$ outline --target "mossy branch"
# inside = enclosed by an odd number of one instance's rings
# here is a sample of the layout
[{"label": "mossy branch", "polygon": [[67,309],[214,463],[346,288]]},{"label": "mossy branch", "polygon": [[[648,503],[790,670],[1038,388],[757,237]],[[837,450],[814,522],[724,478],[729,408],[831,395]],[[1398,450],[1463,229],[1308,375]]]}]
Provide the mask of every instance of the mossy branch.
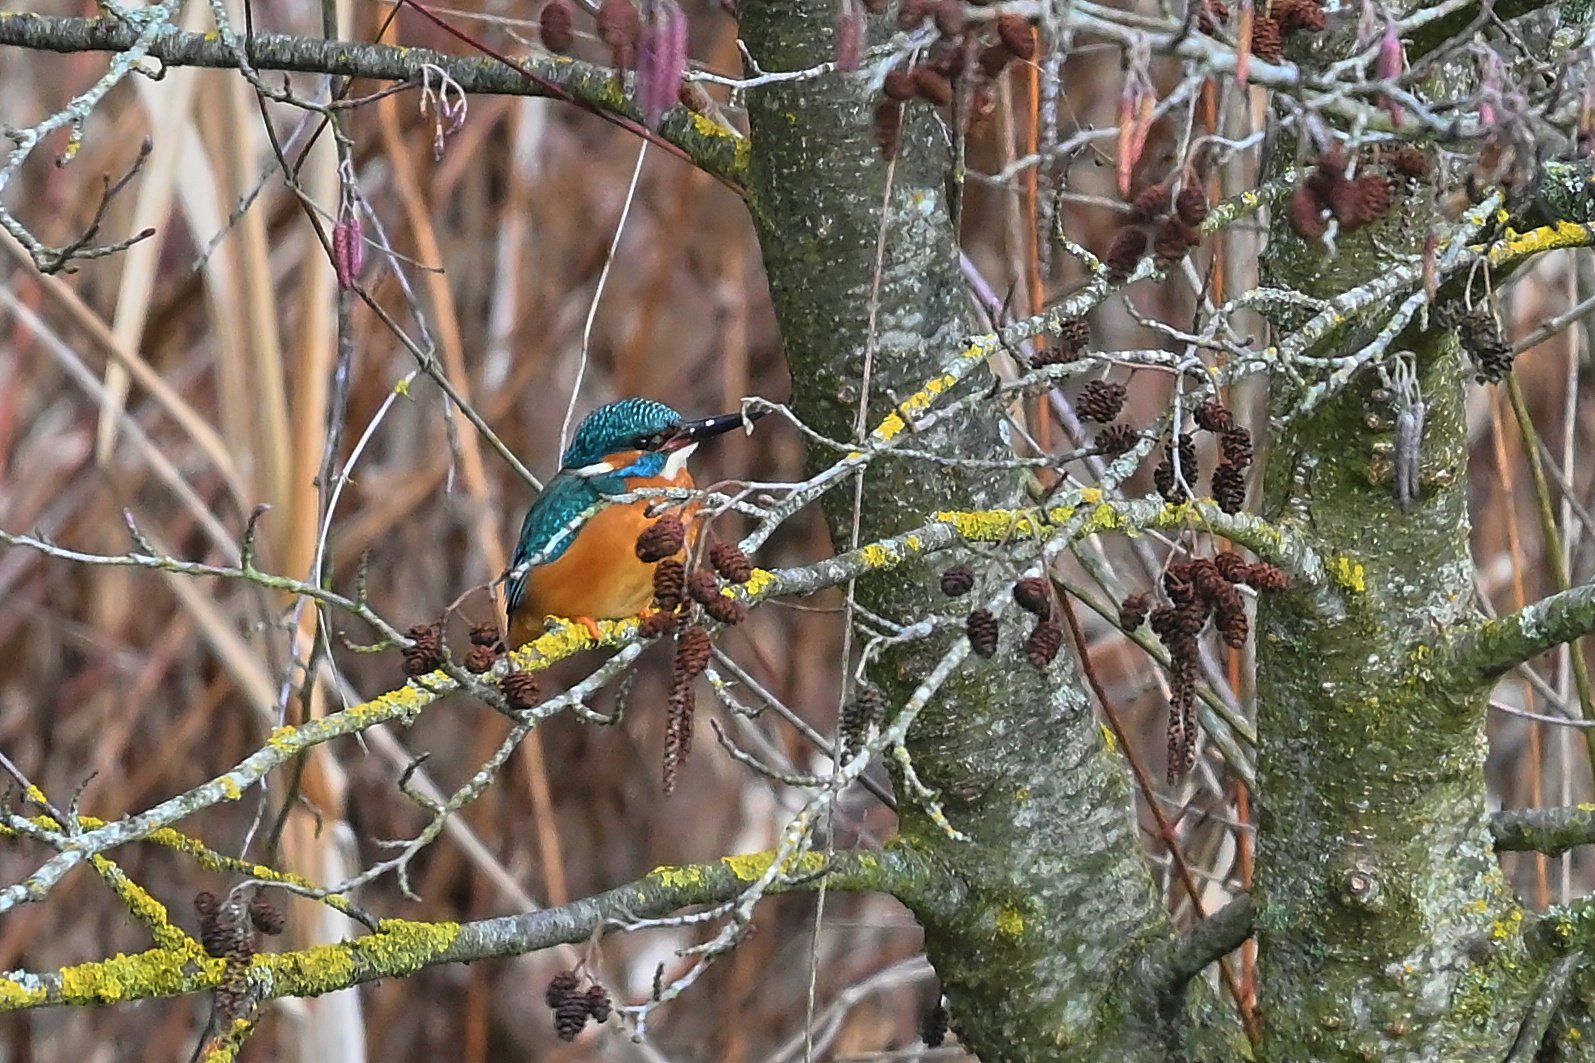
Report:
[{"label": "mossy branch", "polygon": [[[555,95],[549,89],[496,59],[484,56],[463,57],[427,49],[256,32],[246,43],[248,58],[257,71],[290,71],[399,82],[420,78],[424,66],[441,70],[467,93],[536,96]],[[0,44],[60,53],[103,52],[121,53],[132,49],[139,38],[138,26],[115,18],[58,17],[22,12],[0,12]],[[739,188],[743,185],[748,156],[746,139],[718,123],[678,107],[667,113],[656,134],[682,151],[696,166]],[[516,61],[581,106],[642,124],[642,114],[608,68],[560,57],[534,56]],[[219,35],[187,32],[168,27],[155,34],[146,54],[166,65],[237,69],[239,57]]]},{"label": "mossy branch", "polygon": [[1486,684],[1511,669],[1559,646],[1595,631],[1595,583],[1587,583],[1543,598],[1512,614],[1488,621],[1455,639],[1450,650],[1455,676],[1464,683]]},{"label": "mossy branch", "polygon": [[1254,933],[1257,911],[1255,902],[1249,894],[1241,894],[1217,911],[1147,955],[1147,959],[1154,982],[1166,993],[1177,991],[1209,965],[1239,947]]},{"label": "mossy branch", "polygon": [[[426,967],[524,954],[558,945],[584,942],[607,927],[667,916],[688,907],[732,901],[769,869],[772,853],[728,857],[707,865],[660,868],[630,884],[559,907],[465,923],[384,920],[375,933],[342,942],[254,957],[249,975],[261,999],[316,996],[382,978],[406,976]],[[213,990],[222,981],[224,961],[207,956],[190,938],[182,947],[163,947],[45,973],[12,972],[0,980],[0,1012],[55,1005],[101,1005]],[[823,881],[830,890],[918,894],[944,887],[930,862],[906,850],[806,854],[769,888],[769,892],[801,892],[815,889]]]},{"label": "mossy branch", "polygon": [[1496,852],[1535,852],[1558,855],[1580,845],[1595,844],[1595,805],[1582,805],[1504,810],[1491,817],[1490,825]]}]

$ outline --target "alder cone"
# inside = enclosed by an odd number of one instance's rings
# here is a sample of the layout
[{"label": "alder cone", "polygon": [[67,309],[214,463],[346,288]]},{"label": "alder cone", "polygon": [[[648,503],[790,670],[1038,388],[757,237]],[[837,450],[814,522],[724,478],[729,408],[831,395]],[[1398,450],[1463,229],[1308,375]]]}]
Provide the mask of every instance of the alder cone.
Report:
[{"label": "alder cone", "polygon": [[1091,331],[1087,321],[1080,317],[1070,317],[1060,322],[1057,332],[1057,342],[1059,347],[1072,355],[1077,353],[1087,347],[1091,340]]},{"label": "alder cone", "polygon": [[1153,222],[1168,209],[1170,202],[1170,190],[1166,185],[1158,184],[1149,186],[1136,196],[1131,204],[1130,219],[1137,222]]},{"label": "alder cone", "polygon": [[994,43],[983,47],[977,57],[977,62],[982,72],[987,78],[994,79],[999,75],[1014,58],[1013,53],[1004,45],[1000,43]]},{"label": "alder cone", "polygon": [[1097,432],[1095,438],[1096,447],[1105,455],[1116,456],[1129,452],[1135,446],[1140,435],[1130,425],[1116,424],[1106,426]]},{"label": "alder cone", "polygon": [[719,583],[713,574],[703,569],[697,569],[690,574],[687,584],[687,593],[692,599],[700,604],[707,605],[716,598],[721,597]]},{"label": "alder cone", "polygon": [[1116,276],[1122,276],[1130,273],[1147,249],[1148,241],[1146,233],[1136,227],[1125,227],[1118,231],[1102,261],[1110,273]]},{"label": "alder cone", "polygon": [[1120,604],[1119,619],[1119,627],[1126,632],[1131,632],[1139,628],[1146,619],[1150,608],[1151,600],[1149,594],[1139,593],[1128,597]]},{"label": "alder cone", "polygon": [[573,18],[574,10],[570,0],[550,0],[544,6],[539,17],[540,37],[545,47],[551,51],[562,54],[569,52],[574,42]]},{"label": "alder cone", "polygon": [[606,1022],[611,1013],[612,1001],[607,991],[602,985],[595,984],[589,987],[585,995],[585,1002],[588,1012],[596,1022],[601,1024]]},{"label": "alder cone", "polygon": [[712,566],[722,577],[736,584],[746,584],[752,577],[752,565],[746,554],[735,543],[723,542],[712,545],[709,554],[709,559]]},{"label": "alder cone", "polygon": [[901,103],[915,98],[919,93],[912,74],[902,69],[894,69],[886,74],[882,87],[883,94],[889,99]]},{"label": "alder cone", "polygon": [[886,100],[877,106],[874,113],[874,130],[877,144],[881,151],[884,160],[891,161],[897,154],[900,142],[902,111],[902,104],[894,100]]},{"label": "alder cone", "polygon": [[1206,431],[1222,434],[1233,430],[1235,426],[1232,413],[1224,404],[1216,400],[1210,399],[1200,404],[1193,413],[1193,419],[1198,427]]},{"label": "alder cone", "polygon": [[539,692],[538,684],[533,674],[522,671],[515,671],[505,676],[500,686],[511,709],[524,711],[533,707],[536,703]]},{"label": "alder cone", "polygon": [[982,658],[990,658],[996,653],[999,631],[999,626],[996,616],[986,608],[979,608],[970,613],[966,621],[966,632],[972,651]]},{"label": "alder cone", "polygon": [[1232,583],[1245,582],[1249,565],[1239,554],[1233,551],[1225,551],[1216,555],[1213,560],[1218,571],[1225,579]]},{"label": "alder cone", "polygon": [[647,564],[664,560],[680,552],[685,544],[686,530],[680,518],[674,514],[665,514],[639,534],[635,544],[636,557]]},{"label": "alder cone", "polygon": [[1277,64],[1283,56],[1283,30],[1276,20],[1266,17],[1257,17],[1253,23],[1251,42],[1251,51],[1253,55],[1272,64]]},{"label": "alder cone", "polygon": [[936,27],[943,37],[949,39],[959,37],[964,33],[967,26],[967,17],[962,0],[940,0],[935,7],[933,16]]},{"label": "alder cone", "polygon": [[1026,641],[1024,651],[1027,659],[1035,668],[1044,668],[1051,664],[1060,649],[1063,637],[1062,628],[1056,621],[1049,618],[1039,619]]},{"label": "alder cone", "polygon": [[1127,398],[1127,389],[1124,384],[1115,381],[1095,380],[1087,383],[1075,403],[1076,412],[1081,419],[1104,424],[1113,421],[1122,410]]},{"label": "alder cone", "polygon": [[1052,600],[1048,581],[1041,577],[1027,577],[1016,582],[1012,591],[1015,602],[1028,612],[1043,618],[1050,616],[1052,611]]},{"label": "alder cone", "polygon": [[1244,507],[1246,488],[1244,471],[1230,462],[1220,462],[1214,469],[1212,475],[1212,492],[1215,500],[1224,513],[1233,514],[1241,512]]},{"label": "alder cone", "polygon": [[940,580],[940,588],[943,594],[949,597],[956,598],[968,593],[974,587],[975,579],[973,572],[966,566],[960,565],[952,568],[943,573]]},{"label": "alder cone", "polygon": [[729,625],[739,624],[746,619],[747,609],[743,601],[721,594],[717,594],[709,600],[702,603],[707,614],[716,621]]},{"label": "alder cone", "polygon": [[1208,199],[1203,189],[1196,184],[1185,184],[1175,201],[1176,213],[1181,221],[1192,227],[1200,226],[1205,220],[1209,212]]},{"label": "alder cone", "polygon": [[638,625],[639,636],[647,638],[656,638],[673,631],[679,621],[679,616],[674,609],[664,609],[660,608],[650,613],[641,620]]},{"label": "alder cone", "polygon": [[1272,592],[1283,591],[1289,587],[1290,581],[1288,574],[1274,566],[1261,561],[1250,565],[1245,581],[1259,591]]},{"label": "alder cone", "polygon": [[257,931],[268,936],[276,936],[282,934],[286,927],[286,918],[283,912],[279,909],[263,894],[256,894],[248,906],[248,914],[251,922]]},{"label": "alder cone", "polygon": [[996,25],[998,36],[1003,46],[1016,58],[1023,61],[1033,60],[1036,51],[1034,34],[1030,23],[1020,15],[1010,12],[1003,12],[997,18]]},{"label": "alder cone", "polygon": [[686,580],[685,565],[681,560],[673,557],[659,561],[655,566],[653,579],[655,602],[662,610],[671,610],[681,603]]}]

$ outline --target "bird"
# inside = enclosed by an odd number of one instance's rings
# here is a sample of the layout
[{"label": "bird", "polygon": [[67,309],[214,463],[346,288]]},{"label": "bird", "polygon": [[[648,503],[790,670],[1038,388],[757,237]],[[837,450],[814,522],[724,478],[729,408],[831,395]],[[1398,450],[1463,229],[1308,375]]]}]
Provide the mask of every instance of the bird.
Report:
[{"label": "bird", "polygon": [[647,512],[652,499],[613,504],[588,512],[604,498],[644,488],[694,488],[694,479],[685,464],[701,442],[748,423],[764,412],[733,412],[690,421],[665,403],[634,397],[604,404],[582,420],[562,458],[561,468],[527,510],[506,578],[506,614],[512,649],[541,636],[545,616],[563,617],[586,627],[598,639],[598,619],[620,619],[643,613],[652,601],[654,565],[636,557],[636,537],[654,522]]}]

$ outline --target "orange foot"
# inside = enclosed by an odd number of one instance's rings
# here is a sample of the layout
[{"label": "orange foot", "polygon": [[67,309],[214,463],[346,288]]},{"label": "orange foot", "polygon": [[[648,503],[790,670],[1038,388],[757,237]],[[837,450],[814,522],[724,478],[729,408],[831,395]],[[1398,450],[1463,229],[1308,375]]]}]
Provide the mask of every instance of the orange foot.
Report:
[{"label": "orange foot", "polygon": [[584,616],[571,618],[572,622],[584,627],[591,635],[595,642],[602,642],[604,636],[597,622],[594,618]]}]

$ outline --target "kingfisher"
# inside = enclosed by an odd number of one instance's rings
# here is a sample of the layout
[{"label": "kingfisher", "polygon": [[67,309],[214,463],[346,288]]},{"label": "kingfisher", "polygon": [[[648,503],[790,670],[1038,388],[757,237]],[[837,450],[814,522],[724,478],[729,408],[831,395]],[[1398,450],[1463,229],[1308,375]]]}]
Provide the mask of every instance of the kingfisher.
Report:
[{"label": "kingfisher", "polygon": [[519,647],[542,635],[544,616],[564,617],[587,627],[598,638],[597,619],[619,619],[643,613],[653,597],[653,564],[639,560],[634,549],[638,535],[652,523],[647,511],[652,499],[608,505],[582,517],[605,496],[617,496],[642,488],[692,488],[696,485],[685,464],[700,443],[749,422],[760,414],[736,412],[690,421],[664,403],[632,397],[603,405],[583,419],[563,456],[560,470],[527,511],[506,580],[510,647]]}]

